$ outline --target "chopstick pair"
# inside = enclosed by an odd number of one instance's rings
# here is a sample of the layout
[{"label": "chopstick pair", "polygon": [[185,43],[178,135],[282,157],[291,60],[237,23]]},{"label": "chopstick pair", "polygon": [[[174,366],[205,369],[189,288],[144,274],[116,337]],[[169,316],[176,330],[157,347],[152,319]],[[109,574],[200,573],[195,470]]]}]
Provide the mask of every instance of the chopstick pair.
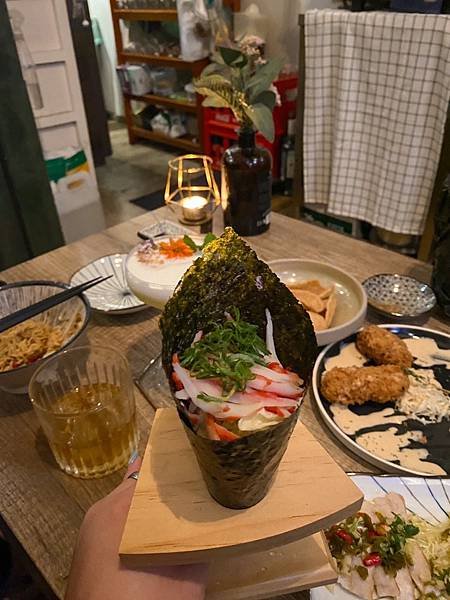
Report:
[{"label": "chopstick pair", "polygon": [[114,276],[110,275],[104,277],[100,276],[71,288],[65,290],[35,303],[29,306],[14,312],[7,316],[0,319],[0,333],[25,321],[35,316],[76,296],[90,288]]}]

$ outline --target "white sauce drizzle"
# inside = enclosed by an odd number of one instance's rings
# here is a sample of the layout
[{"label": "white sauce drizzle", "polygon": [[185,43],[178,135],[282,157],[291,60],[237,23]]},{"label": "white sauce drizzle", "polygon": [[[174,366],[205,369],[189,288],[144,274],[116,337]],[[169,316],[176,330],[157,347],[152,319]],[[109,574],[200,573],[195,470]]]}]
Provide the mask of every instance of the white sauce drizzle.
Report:
[{"label": "white sauce drizzle", "polygon": [[419,441],[423,435],[421,431],[412,431],[398,435],[395,428],[390,428],[385,431],[377,431],[365,433],[356,437],[356,442],[370,452],[380,458],[389,461],[397,460],[402,467],[417,471],[435,475],[446,475],[446,472],[438,465],[425,460],[428,456],[428,451],[424,448],[413,449],[407,447],[411,440],[415,440]]},{"label": "white sauce drizzle", "polygon": [[350,367],[355,366],[359,367],[364,365],[367,360],[357,349],[355,343],[352,342],[343,348],[339,355],[326,359],[325,368],[327,371],[335,367]]},{"label": "white sauce drizzle", "polygon": [[394,415],[394,408],[386,408],[380,411],[365,415],[358,415],[345,406],[340,404],[331,404],[330,407],[335,422],[342,431],[349,435],[353,435],[363,428],[368,428],[382,424],[400,424],[405,421],[408,417],[403,415]]},{"label": "white sauce drizzle", "polygon": [[[446,364],[450,369],[450,350],[447,350],[439,348],[435,340],[428,338],[409,338],[404,340],[409,350],[415,359],[416,364],[421,366],[428,367],[439,364]],[[447,357],[447,361],[443,359]]]}]

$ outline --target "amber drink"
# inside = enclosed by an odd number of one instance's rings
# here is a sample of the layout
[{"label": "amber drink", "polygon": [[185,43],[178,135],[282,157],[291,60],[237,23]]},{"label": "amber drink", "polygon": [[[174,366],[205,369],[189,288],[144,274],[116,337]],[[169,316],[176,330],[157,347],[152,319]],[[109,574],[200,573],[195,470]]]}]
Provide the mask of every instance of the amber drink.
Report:
[{"label": "amber drink", "polygon": [[131,377],[126,359],[113,349],[93,346],[69,349],[43,364],[30,381],[30,398],[58,465],[67,473],[80,478],[96,478],[106,475],[123,467],[137,446],[137,436],[135,407]]}]

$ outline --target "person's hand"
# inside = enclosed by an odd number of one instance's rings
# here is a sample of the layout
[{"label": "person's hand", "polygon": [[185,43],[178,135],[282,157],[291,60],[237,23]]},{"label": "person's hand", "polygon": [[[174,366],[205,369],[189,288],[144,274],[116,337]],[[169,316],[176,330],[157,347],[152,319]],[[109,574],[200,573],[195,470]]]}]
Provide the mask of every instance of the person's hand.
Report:
[{"label": "person's hand", "polygon": [[140,459],[136,459],[129,466],[123,482],[111,493],[91,507],[87,513],[81,527],[77,544],[74,554],[65,600],[200,600],[204,598],[207,574],[207,565],[192,565],[157,567],[140,570],[128,569],[121,564],[118,550],[136,482],[133,478],[127,478],[131,473],[140,470]]}]

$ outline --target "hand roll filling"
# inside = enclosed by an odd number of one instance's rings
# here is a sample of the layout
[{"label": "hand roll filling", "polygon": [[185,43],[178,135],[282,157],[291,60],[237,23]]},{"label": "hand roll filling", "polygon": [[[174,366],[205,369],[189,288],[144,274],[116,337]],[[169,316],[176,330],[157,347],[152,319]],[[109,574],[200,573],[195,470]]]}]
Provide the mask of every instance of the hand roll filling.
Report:
[{"label": "hand roll filling", "polygon": [[273,328],[270,313],[266,308],[266,341],[259,336],[257,326],[241,320],[239,310],[235,309],[225,315],[225,322],[216,324],[209,333],[197,332],[190,346],[180,356],[174,354],[172,360],[172,379],[177,390],[175,395],[196,433],[213,440],[231,442],[254,431],[278,424],[297,410],[304,393],[303,381],[297,374],[283,367],[277,357],[273,337]]}]

